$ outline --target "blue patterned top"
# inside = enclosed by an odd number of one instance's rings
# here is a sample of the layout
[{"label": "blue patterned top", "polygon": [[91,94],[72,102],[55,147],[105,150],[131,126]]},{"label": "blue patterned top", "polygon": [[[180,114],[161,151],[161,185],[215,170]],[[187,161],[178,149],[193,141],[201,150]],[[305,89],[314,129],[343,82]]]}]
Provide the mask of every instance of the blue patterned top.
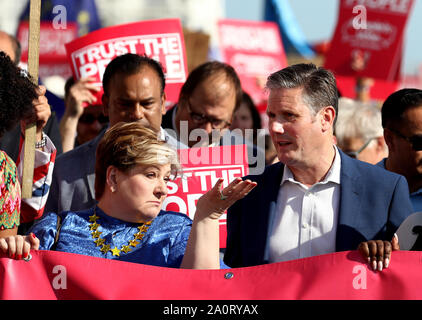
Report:
[{"label": "blue patterned top", "polygon": [[[104,253],[100,251],[101,246],[97,246],[91,234],[93,231],[89,228],[92,223],[88,218],[94,214],[94,208],[87,210],[75,212],[68,211],[60,213],[62,220],[62,225],[56,249],[58,251],[80,254],[111,259],[157,266],[178,268],[182,261],[192,224],[192,220],[185,214],[167,211],[161,211],[153,221],[143,237],[135,247],[131,246],[131,251],[127,252],[120,251],[119,256],[114,255],[111,251]],[[140,232],[138,228],[141,224],[126,222],[106,215],[100,208],[96,207],[96,214],[99,218],[96,222],[100,225],[96,231],[101,232],[100,237],[104,239],[106,244],[119,249],[128,245],[130,240],[134,240],[134,234]],[[51,250],[57,231],[57,213],[48,213],[35,223],[29,231],[34,233],[40,240],[40,250]]]}]

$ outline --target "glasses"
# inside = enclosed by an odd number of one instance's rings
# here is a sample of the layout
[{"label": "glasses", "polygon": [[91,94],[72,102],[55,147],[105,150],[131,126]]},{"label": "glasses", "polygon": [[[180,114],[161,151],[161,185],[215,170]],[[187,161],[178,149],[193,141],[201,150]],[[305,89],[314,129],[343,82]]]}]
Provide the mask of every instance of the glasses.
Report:
[{"label": "glasses", "polygon": [[352,151],[344,152],[348,155],[353,158],[357,158],[360,153],[368,146],[373,139],[375,139],[375,137],[371,138],[361,147],[361,148],[356,151]]},{"label": "glasses", "polygon": [[196,112],[192,111],[191,105],[188,98],[187,102],[188,112],[190,116],[193,121],[194,122],[199,125],[202,125],[206,123],[211,123],[211,125],[213,129],[222,129],[226,127],[231,125],[231,122],[226,121],[221,119],[217,119],[210,117],[204,115]]},{"label": "glasses", "polygon": [[87,113],[89,114],[81,114],[83,115],[79,118],[79,122],[86,124],[91,124],[98,120],[100,124],[104,124],[108,123],[109,120],[107,116],[102,115],[96,116],[93,114]]},{"label": "glasses", "polygon": [[389,130],[395,134],[399,137],[402,138],[410,143],[414,151],[418,151],[422,150],[422,135],[414,135],[410,137],[405,136],[399,132],[395,130],[389,128],[388,130]]}]

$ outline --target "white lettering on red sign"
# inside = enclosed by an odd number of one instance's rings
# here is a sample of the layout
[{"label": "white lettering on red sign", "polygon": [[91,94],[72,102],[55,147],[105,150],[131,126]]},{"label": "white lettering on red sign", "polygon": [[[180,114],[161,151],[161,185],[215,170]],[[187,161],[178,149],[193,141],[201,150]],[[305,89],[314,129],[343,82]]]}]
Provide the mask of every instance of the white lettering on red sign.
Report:
[{"label": "white lettering on red sign", "polygon": [[265,52],[270,53],[277,54],[281,51],[280,40],[278,33],[272,28],[260,28],[245,26],[221,25],[221,43],[225,49]]},{"label": "white lettering on red sign", "polygon": [[411,2],[410,0],[346,0],[346,7],[353,7],[356,5],[362,5],[369,9],[380,10],[385,11],[389,11],[393,13],[407,14],[410,8]]},{"label": "white lettering on red sign", "polygon": [[72,53],[72,59],[76,72],[79,77],[96,76],[101,82],[105,68],[112,59],[122,54],[131,53],[145,54],[153,59],[160,62],[164,69],[167,83],[178,83],[185,80],[186,77],[184,69],[183,50],[179,34],[163,34],[165,35],[141,36],[129,37],[113,39],[96,43],[78,50]]}]

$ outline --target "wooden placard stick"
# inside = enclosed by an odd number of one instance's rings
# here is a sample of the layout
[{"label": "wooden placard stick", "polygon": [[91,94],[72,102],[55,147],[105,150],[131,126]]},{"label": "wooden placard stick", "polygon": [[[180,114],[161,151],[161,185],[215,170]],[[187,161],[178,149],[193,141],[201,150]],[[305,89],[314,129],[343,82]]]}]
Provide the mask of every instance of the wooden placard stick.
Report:
[{"label": "wooden placard stick", "polygon": [[[39,57],[40,24],[41,0],[30,0],[29,32],[28,45],[28,71],[35,85],[38,85]],[[22,198],[27,199],[32,197],[32,191],[34,168],[35,153],[36,133],[36,123],[26,124],[25,133],[25,144],[23,164],[22,191]]]}]

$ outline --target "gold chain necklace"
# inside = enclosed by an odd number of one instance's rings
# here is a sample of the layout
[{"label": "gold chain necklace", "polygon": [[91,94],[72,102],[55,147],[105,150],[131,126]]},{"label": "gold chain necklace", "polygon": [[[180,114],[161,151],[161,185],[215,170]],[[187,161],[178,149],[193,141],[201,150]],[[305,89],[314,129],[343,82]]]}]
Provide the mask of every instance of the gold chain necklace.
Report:
[{"label": "gold chain necklace", "polygon": [[144,237],[152,222],[152,220],[145,223],[137,227],[139,231],[133,235],[134,239],[128,241],[128,245],[122,245],[119,250],[116,246],[112,249],[109,244],[105,244],[105,239],[100,236],[102,232],[98,231],[98,229],[101,225],[96,221],[101,218],[96,215],[96,206],[94,209],[94,214],[91,216],[89,216],[89,222],[92,222],[89,226],[90,230],[93,231],[91,234],[97,247],[101,246],[100,251],[105,254],[110,250],[114,256],[120,256],[120,252],[128,253],[128,252],[132,251],[132,247],[136,247]]}]

